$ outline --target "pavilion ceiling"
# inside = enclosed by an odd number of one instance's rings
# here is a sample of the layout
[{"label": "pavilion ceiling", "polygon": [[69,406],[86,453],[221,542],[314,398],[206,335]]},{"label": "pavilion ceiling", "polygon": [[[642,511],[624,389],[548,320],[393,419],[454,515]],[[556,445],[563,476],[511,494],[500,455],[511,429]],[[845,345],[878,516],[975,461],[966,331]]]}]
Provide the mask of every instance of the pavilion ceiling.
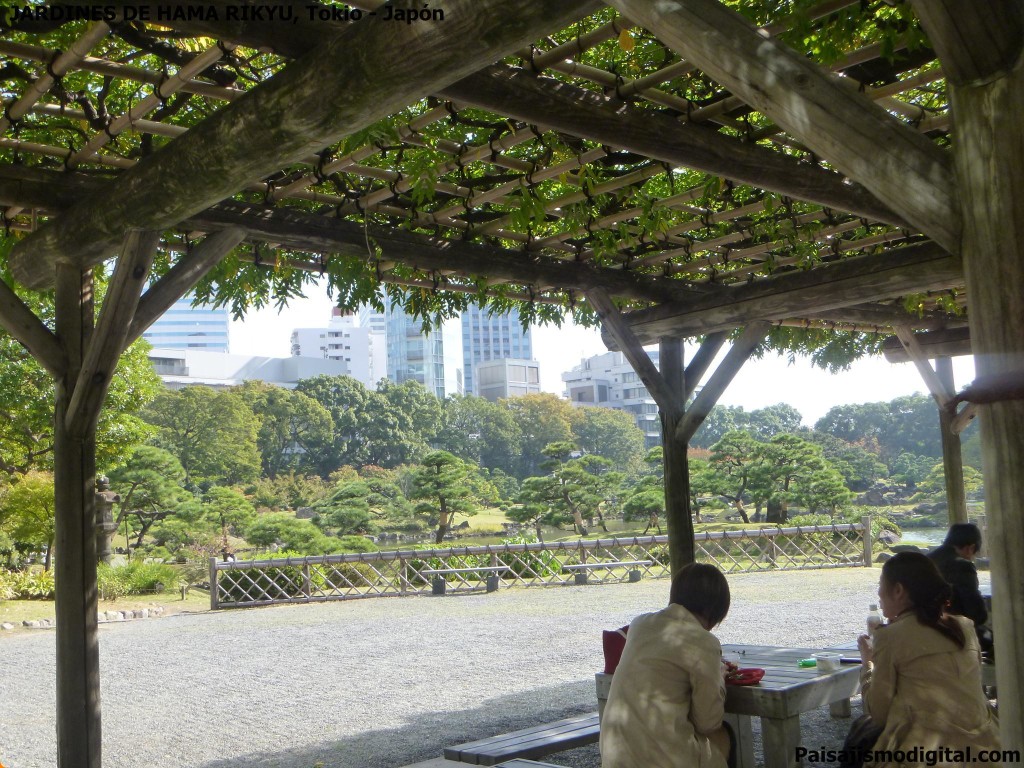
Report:
[{"label": "pavilion ceiling", "polygon": [[[0,43],[0,204],[6,229],[26,235],[10,257],[15,280],[38,289],[50,284],[54,261],[73,244],[93,264],[112,256],[104,215],[165,233],[156,272],[165,271],[203,235],[228,227],[242,227],[249,241],[212,272],[211,283],[232,300],[226,278],[250,274],[271,293],[292,294],[312,277],[327,273],[345,302],[365,301],[379,282],[398,286],[417,301],[455,310],[469,299],[524,303],[530,315],[591,314],[582,291],[598,286],[617,299],[643,340],[729,329],[760,319],[789,326],[883,333],[892,325],[934,328],[964,324],[966,304],[960,261],[863,187],[811,152],[804,143],[676,53],[652,32],[598,3],[569,3],[561,21],[500,61],[471,66],[448,54],[452,78],[386,109],[384,120],[365,109],[358,128],[276,157],[245,110],[258,114],[274,87],[303,68],[324,80],[320,51],[339,47],[338,58],[360,58],[365,43],[379,62],[408,56],[418,25],[441,33],[456,21],[384,22],[367,15],[378,3],[338,4],[336,9],[363,9],[365,18],[347,23],[312,20],[308,4],[274,4],[295,14],[296,22],[228,20],[227,3],[214,3],[212,17],[154,21],[168,3],[107,3],[136,14],[147,8],[153,21],[69,22],[13,18]],[[776,36],[834,74],[843,87],[870,97],[896,123],[942,153],[951,140],[951,121],[942,71],[908,8],[879,2],[759,2],[762,36]],[[395,78],[380,70],[375,86],[392,93]],[[245,115],[244,130],[235,131],[235,115]]]}]

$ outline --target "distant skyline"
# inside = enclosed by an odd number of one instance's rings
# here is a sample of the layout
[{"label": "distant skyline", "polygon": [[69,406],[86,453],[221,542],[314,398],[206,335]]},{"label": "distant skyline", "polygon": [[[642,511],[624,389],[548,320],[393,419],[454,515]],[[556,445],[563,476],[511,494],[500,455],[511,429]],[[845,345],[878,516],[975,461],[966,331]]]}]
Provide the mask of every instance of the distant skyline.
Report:
[{"label": "distant skyline", "polygon": [[[790,404],[801,412],[805,424],[811,426],[832,407],[839,404],[887,401],[901,396],[928,392],[913,364],[891,364],[878,356],[856,362],[849,371],[834,375],[812,366],[808,358],[799,357],[792,366],[784,356],[771,354],[760,360],[751,360],[743,368],[721,398],[720,404],[755,409],[781,402]],[[309,298],[295,300],[279,315],[273,307],[251,311],[243,322],[231,321],[230,346],[232,353],[281,357],[290,356],[289,336],[293,328],[326,326],[334,306],[325,291],[314,294],[311,289]],[[586,329],[567,322],[562,328],[535,326],[533,330],[533,357],[540,362],[541,390],[563,396],[564,390],[561,374],[580,364],[581,359],[607,351],[596,329]],[[955,385],[958,391],[974,379],[973,357],[954,358]],[[688,346],[686,356],[694,351]]]}]

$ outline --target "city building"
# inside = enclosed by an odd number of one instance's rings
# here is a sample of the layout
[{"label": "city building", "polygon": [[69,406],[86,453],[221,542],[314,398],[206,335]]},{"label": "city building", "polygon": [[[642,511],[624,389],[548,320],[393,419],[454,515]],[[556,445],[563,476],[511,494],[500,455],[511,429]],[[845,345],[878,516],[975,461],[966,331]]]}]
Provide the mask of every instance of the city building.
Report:
[{"label": "city building", "polygon": [[400,384],[410,380],[419,382],[440,398],[464,393],[463,378],[463,360],[461,340],[461,326],[458,319],[446,321],[427,332],[423,331],[421,321],[412,317],[389,301],[385,302],[385,329],[387,356],[387,379]]},{"label": "city building", "polygon": [[462,329],[462,350],[464,361],[464,385],[466,393],[483,396],[483,391],[478,385],[476,370],[481,363],[494,360],[511,359],[528,362],[533,358],[531,330],[522,328],[518,311],[514,309],[505,314],[489,314],[486,309],[473,305],[461,315]]},{"label": "city building", "polygon": [[[582,359],[580,364],[561,376],[566,386],[565,394],[574,405],[586,405],[619,409],[630,413],[645,436],[646,446],[650,448],[661,444],[661,427],[656,403],[621,352],[610,352]],[[649,355],[657,367],[659,359],[657,351],[649,351]]]},{"label": "city building", "polygon": [[195,385],[203,385],[218,389],[230,388],[249,380],[256,380],[290,389],[295,387],[299,380],[319,375],[345,375],[347,371],[344,361],[326,359],[322,357],[297,357],[277,358],[237,355],[200,349],[181,349],[154,348],[147,354],[164,385],[173,390]]},{"label": "city building", "polygon": [[166,312],[143,333],[143,337],[155,348],[168,349],[197,349],[227,353],[229,349],[229,313],[227,308],[215,308],[208,305],[192,306],[192,299],[190,295],[176,301]]},{"label": "city building", "polygon": [[477,363],[476,370],[478,396],[495,403],[499,399],[539,393],[541,390],[539,380],[539,365],[537,361],[524,359],[498,359]]},{"label": "city building", "polygon": [[374,388],[379,380],[387,375],[385,334],[381,325],[378,331],[368,319],[364,326],[362,312],[358,317],[335,308],[327,328],[298,328],[291,332],[291,355],[299,357],[320,357],[345,363],[348,374],[370,388]]}]

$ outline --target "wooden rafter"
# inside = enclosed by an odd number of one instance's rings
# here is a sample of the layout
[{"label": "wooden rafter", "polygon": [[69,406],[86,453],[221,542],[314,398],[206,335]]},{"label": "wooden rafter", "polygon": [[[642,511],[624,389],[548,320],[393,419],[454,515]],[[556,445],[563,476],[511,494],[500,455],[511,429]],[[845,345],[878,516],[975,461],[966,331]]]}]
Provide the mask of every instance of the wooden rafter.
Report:
[{"label": "wooden rafter", "polygon": [[597,312],[609,333],[615,337],[623,353],[658,405],[659,409],[670,418],[677,418],[682,413],[684,404],[681,388],[677,389],[671,387],[655,366],[636,338],[606,291],[596,288],[586,291],[587,300]]},{"label": "wooden rafter", "polygon": [[65,355],[56,337],[4,281],[0,279],[0,326],[28,350],[31,355],[54,377],[61,377],[66,366]]},{"label": "wooden rafter", "polygon": [[899,297],[916,291],[939,290],[964,282],[960,260],[947,255],[943,249],[931,242],[878,254],[840,261],[823,268],[783,274],[715,292],[680,305],[665,304],[630,314],[629,319],[634,331],[642,343],[650,343],[664,335],[688,336],[733,328],[756,319],[774,320],[828,311],[875,300]]},{"label": "wooden rafter", "polygon": [[79,202],[62,216],[60,227],[47,226],[19,243],[10,254],[11,269],[19,283],[38,288],[51,283],[57,256],[74,252],[84,266],[102,261],[126,227],[159,229],[171,226],[234,193],[254,178],[262,177],[323,148],[532,41],[552,27],[563,27],[597,7],[595,0],[452,0],[444,4],[449,21],[420,28],[370,19],[319,46],[316,51],[289,66],[262,87],[249,92],[172,142],[173,151],[157,152],[119,176],[118,181],[101,198]]},{"label": "wooden rafter", "polygon": [[716,0],[664,0],[655,4],[642,0],[609,0],[616,9],[643,24],[677,52],[738,95],[759,112],[766,114],[812,150],[873,192],[882,201],[953,254],[960,248],[960,213],[950,157],[926,138],[899,122],[866,97],[835,82],[826,71],[779,42],[762,36],[748,21]]},{"label": "wooden rafter", "polygon": [[185,295],[232,249],[244,240],[246,231],[238,227],[229,227],[208,236],[189,253],[180,258],[168,272],[158,280],[142,295],[125,340],[126,346],[136,340],[180,298]]},{"label": "wooden rafter", "polygon": [[756,321],[746,326],[739,336],[733,343],[725,358],[718,366],[677,425],[675,436],[678,441],[687,445],[728,386],[753,352],[764,339],[771,328],[770,324],[762,321]]}]

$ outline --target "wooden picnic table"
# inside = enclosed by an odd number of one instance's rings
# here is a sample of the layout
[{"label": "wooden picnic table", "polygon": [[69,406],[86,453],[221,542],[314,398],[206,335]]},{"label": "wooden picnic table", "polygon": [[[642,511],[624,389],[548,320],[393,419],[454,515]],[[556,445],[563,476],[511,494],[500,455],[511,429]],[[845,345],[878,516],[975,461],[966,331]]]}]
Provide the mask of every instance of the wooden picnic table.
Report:
[{"label": "wooden picnic table", "polygon": [[[817,653],[835,650],[723,644],[723,657],[743,667],[760,667],[766,672],[759,684],[751,686],[727,686],[725,708],[728,720],[738,734],[738,766],[753,768],[750,728],[750,717],[760,717],[762,726],[764,768],[790,768],[797,764],[796,749],[801,743],[800,714],[823,706],[841,704],[858,692],[860,683],[860,664],[843,664],[836,672],[824,673],[813,667],[799,667],[798,662]],[[606,698],[612,677],[599,672],[597,676],[598,699]],[[834,707],[833,712],[842,711],[843,707]],[[857,652],[850,652],[850,657],[857,657]]]},{"label": "wooden picnic table", "polygon": [[735,715],[760,717],[762,726],[763,752],[765,768],[788,768],[796,763],[796,749],[801,743],[800,714],[824,706],[846,701],[859,691],[861,664],[841,665],[836,672],[823,673],[815,667],[799,667],[798,661],[830,649],[809,649],[748,645],[723,645],[724,657],[744,667],[757,667],[765,669],[765,675],[757,686],[727,686],[726,711]]}]

